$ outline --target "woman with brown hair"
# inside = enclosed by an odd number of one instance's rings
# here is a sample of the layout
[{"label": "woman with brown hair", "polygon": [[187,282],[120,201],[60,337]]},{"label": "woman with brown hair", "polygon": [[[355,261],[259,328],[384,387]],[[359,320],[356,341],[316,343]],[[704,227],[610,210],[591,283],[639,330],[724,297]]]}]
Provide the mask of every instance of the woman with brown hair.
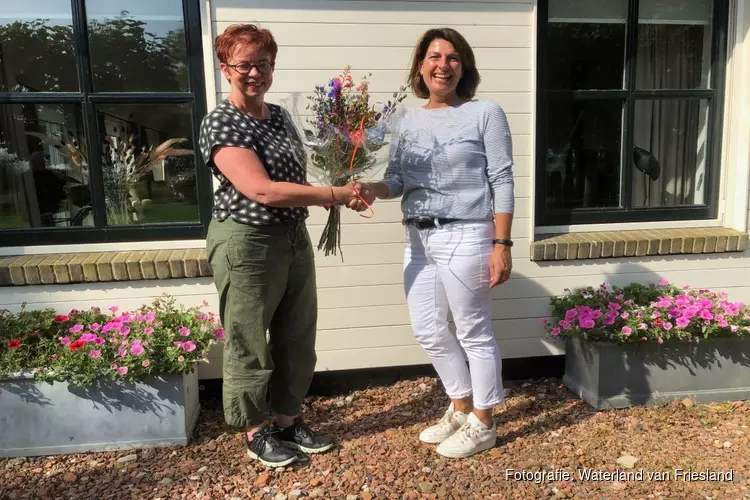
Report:
[{"label": "woman with brown hair", "polygon": [[[320,435],[296,417],[309,388],[316,362],[317,293],[313,247],[305,223],[310,205],[355,204],[359,185],[351,184],[341,187],[314,187],[307,183],[306,166],[295,159],[299,138],[287,134],[282,108],[263,101],[271,86],[278,47],[270,31],[251,25],[232,25],[216,38],[215,47],[222,74],[231,85],[230,95],[202,120],[199,143],[204,160],[220,183],[214,197],[213,217],[207,234],[207,253],[220,300],[220,318],[226,332],[223,360],[223,402],[225,419],[229,425],[243,429],[248,455],[268,466],[286,466],[301,457],[300,451],[314,453],[329,450],[333,445],[332,439]],[[270,412],[276,417],[272,427],[264,424]]]},{"label": "woman with brown hair", "polygon": [[[413,94],[428,101],[423,107],[411,109],[404,119],[392,148],[391,159],[381,182],[368,184],[364,189],[383,199],[400,197],[406,233],[404,273],[405,289],[414,334],[430,358],[451,400],[441,421],[420,433],[421,441],[439,444],[436,451],[447,457],[466,457],[493,447],[496,441],[496,427],[492,414],[493,407],[504,401],[501,371],[501,357],[491,323],[492,300],[491,289],[508,280],[511,270],[511,229],[514,205],[514,185],[511,135],[505,114],[496,102],[473,99],[480,79],[472,49],[461,34],[450,28],[429,29],[416,45],[409,81]],[[456,337],[448,329],[448,311],[455,321]],[[468,358],[467,366],[461,347]]]}]

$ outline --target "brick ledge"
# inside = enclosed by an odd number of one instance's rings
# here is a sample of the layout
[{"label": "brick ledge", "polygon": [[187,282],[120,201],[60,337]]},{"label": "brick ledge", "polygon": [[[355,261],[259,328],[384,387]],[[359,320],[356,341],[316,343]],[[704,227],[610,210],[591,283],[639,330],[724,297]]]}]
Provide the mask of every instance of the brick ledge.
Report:
[{"label": "brick ledge", "polygon": [[0,286],[17,286],[51,284],[63,284],[164,279],[193,278],[212,276],[207,262],[205,249],[180,249],[175,250],[126,251],[122,252],[90,252],[44,255],[13,256],[0,258]]},{"label": "brick ledge", "polygon": [[639,257],[668,255],[705,254],[732,252],[742,252],[748,248],[748,234],[728,228],[688,228],[680,229],[644,230],[593,232],[540,235],[531,243],[530,255],[532,261],[549,261],[582,260],[605,258]]}]

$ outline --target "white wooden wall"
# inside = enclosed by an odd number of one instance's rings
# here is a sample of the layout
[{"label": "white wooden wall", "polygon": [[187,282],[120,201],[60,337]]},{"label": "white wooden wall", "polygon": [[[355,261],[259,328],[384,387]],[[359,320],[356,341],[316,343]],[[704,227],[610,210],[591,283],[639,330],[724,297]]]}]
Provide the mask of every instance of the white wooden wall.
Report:
[{"label": "white wooden wall", "polygon": [[[507,112],[514,138],[517,209],[513,228],[514,248],[514,271],[512,279],[494,293],[493,324],[504,358],[561,354],[561,347],[545,340],[538,319],[546,316],[548,300],[568,288],[611,282],[621,284],[661,279],[725,291],[735,300],[750,301],[750,270],[748,254],[579,261],[560,263],[533,263],[528,258],[532,233],[532,194],[535,32],[532,2],[305,0],[206,0],[204,26],[213,30],[206,38],[206,73],[214,100],[225,98],[229,88],[217,69],[211,46],[213,38],[231,23],[257,22],[273,31],[280,46],[274,85],[267,98],[275,103],[289,92],[308,92],[317,84],[325,83],[349,63],[354,68],[354,77],[371,72],[371,88],[376,98],[385,99],[404,82],[414,42],[428,27],[451,26],[463,33],[475,49],[482,78],[479,97],[498,101]],[[317,255],[320,312],[318,350],[318,371],[425,363],[427,359],[411,335],[402,283],[403,232],[398,201],[376,203],[376,217],[367,220],[350,211],[343,211],[344,263],[338,257]],[[166,291],[191,306],[206,299],[214,311],[218,302],[211,279],[63,286],[41,286],[0,289],[0,308],[17,309],[24,300],[31,307],[54,307],[61,311],[93,305],[133,308]],[[312,208],[309,222],[312,239],[317,242],[327,212]],[[201,377],[220,377],[220,352],[212,353],[212,363],[202,368]],[[744,163],[727,160],[729,169],[748,169],[747,158]],[[412,97],[406,104],[418,105]],[[204,246],[199,240],[193,246]]]}]

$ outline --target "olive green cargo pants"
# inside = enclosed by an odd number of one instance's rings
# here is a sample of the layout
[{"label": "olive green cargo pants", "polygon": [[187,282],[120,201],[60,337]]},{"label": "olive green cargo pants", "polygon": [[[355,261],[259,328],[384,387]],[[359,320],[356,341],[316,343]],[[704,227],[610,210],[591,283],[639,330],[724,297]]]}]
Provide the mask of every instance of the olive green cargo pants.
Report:
[{"label": "olive green cargo pants", "polygon": [[309,389],[317,359],[315,349],[317,314],[317,294],[313,248],[304,222],[264,227],[241,224],[228,219],[222,222],[213,219],[210,224],[207,239],[207,253],[220,301],[220,318],[226,334],[223,356],[223,404],[226,423],[232,426],[244,428],[259,425],[273,413],[293,416],[297,414]]}]

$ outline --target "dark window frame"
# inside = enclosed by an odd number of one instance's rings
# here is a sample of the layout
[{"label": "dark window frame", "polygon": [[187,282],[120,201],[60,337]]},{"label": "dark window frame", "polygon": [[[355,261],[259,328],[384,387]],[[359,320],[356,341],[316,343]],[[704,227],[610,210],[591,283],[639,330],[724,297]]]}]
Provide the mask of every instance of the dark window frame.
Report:
[{"label": "dark window frame", "polygon": [[[546,89],[548,8],[549,0],[539,0],[537,12],[537,24],[536,139],[535,222],[536,227],[567,225],[573,225],[713,219],[717,217],[720,179],[726,67],[728,20],[729,9],[728,0],[714,0],[711,30],[711,77],[707,89],[685,90],[636,90],[635,77],[638,37],[639,0],[628,0],[626,27],[624,82],[623,89],[603,90],[550,90]],[[621,207],[605,208],[589,208],[550,210],[546,205],[547,103],[552,99],[591,100],[602,99],[623,101],[623,129],[620,156],[621,173],[620,190]],[[705,204],[681,207],[649,208],[632,209],[630,192],[632,184],[633,164],[631,151],[634,143],[633,125],[636,101],[652,99],[687,99],[706,99],[709,104]]]},{"label": "dark window frame", "polygon": [[[88,29],[85,0],[70,0],[72,7],[72,18],[79,87],[79,92],[0,92],[0,104],[75,104],[81,106],[84,124],[83,131],[90,160],[90,187],[92,206],[93,226],[75,227],[0,229],[0,239],[2,247],[42,245],[125,242],[139,242],[161,240],[198,239],[205,237],[212,210],[212,178],[197,148],[200,122],[207,112],[200,11],[199,0],[182,0],[189,84],[189,90],[185,92],[94,92],[93,87],[93,76],[91,71]],[[191,107],[191,139],[195,151],[196,185],[198,204],[198,221],[188,222],[135,224],[126,226],[107,226],[101,163],[101,133],[95,105],[106,104],[129,104],[170,104],[189,103]]]}]

